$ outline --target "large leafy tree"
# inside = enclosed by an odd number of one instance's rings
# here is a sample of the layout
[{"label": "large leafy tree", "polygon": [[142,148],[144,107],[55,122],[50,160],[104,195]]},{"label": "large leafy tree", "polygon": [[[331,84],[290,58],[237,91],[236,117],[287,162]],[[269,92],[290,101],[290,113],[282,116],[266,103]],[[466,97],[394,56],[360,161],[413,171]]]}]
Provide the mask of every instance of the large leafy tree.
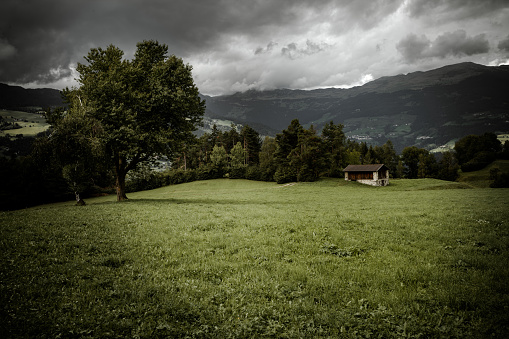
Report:
[{"label": "large leafy tree", "polygon": [[417,178],[436,177],[438,169],[435,157],[428,150],[416,147],[417,146],[405,147],[402,152],[401,159],[406,166],[406,177],[413,179]]},{"label": "large leafy tree", "polygon": [[415,146],[410,146],[405,148],[404,148],[402,152],[401,159],[405,165],[407,169],[406,170],[406,177],[413,179],[417,178],[419,174],[419,163],[423,158],[423,156],[426,156],[428,152]]},{"label": "large leafy tree", "polygon": [[[78,64],[77,68],[79,87],[66,92],[70,95],[87,100],[87,115],[99,122],[102,131],[101,140],[106,155],[115,172],[116,182],[117,200],[126,200],[125,183],[127,173],[136,168],[138,164],[148,161],[158,154],[166,154],[170,156],[183,141],[190,138],[196,124],[200,122],[205,109],[205,102],[200,99],[191,74],[192,67],[173,55],[169,56],[167,46],[151,40],[139,43],[133,60],[123,59],[123,51],[111,44],[106,49],[93,48],[86,57],[87,64]],[[75,114],[71,108],[69,114]]]},{"label": "large leafy tree", "polygon": [[496,134],[492,133],[485,133],[482,135],[469,135],[460,139],[455,144],[456,157],[461,168],[465,172],[479,170],[483,168],[496,159],[497,155],[502,149],[501,143],[497,138]]}]

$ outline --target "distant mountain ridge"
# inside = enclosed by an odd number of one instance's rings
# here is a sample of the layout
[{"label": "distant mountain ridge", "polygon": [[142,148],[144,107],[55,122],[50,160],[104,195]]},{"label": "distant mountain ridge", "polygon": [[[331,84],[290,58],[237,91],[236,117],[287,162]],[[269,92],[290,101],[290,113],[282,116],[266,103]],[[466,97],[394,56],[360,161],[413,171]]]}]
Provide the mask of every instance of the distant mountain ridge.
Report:
[{"label": "distant mountain ridge", "polygon": [[204,96],[207,102],[207,115],[214,118],[229,120],[242,124],[248,124],[266,134],[277,133],[288,126],[292,119],[297,118],[305,126],[314,125],[319,131],[328,120],[344,124],[347,137],[373,144],[384,144],[389,138],[399,150],[412,145],[432,149],[468,134],[490,132],[508,133],[509,127],[509,66],[490,67],[471,63],[460,63],[424,72],[415,72],[404,75],[383,77],[358,87],[343,89],[330,88],[305,91],[283,89],[267,91],[250,91],[223,96],[211,97]]},{"label": "distant mountain ridge", "polygon": [[[328,122],[342,123],[348,138],[375,144],[384,144],[389,138],[399,151],[406,146],[416,146],[432,149],[469,134],[480,134],[486,132],[509,133],[509,66],[490,67],[472,63],[460,63],[422,72],[415,72],[404,75],[386,76],[357,87],[346,89],[333,88],[310,90],[299,90],[281,89],[266,91],[249,90],[245,92],[213,97],[202,95],[206,102],[206,118],[228,120],[241,125],[248,124],[263,135],[274,135],[285,129],[295,117],[306,127],[312,125],[319,130]],[[0,108],[14,109],[18,107],[35,106],[44,107],[64,105],[59,91],[54,89],[25,89],[21,87],[0,84]]]},{"label": "distant mountain ridge", "polygon": [[63,106],[64,104],[59,90],[47,88],[35,89],[26,89],[20,86],[11,86],[6,84],[0,83],[0,109],[17,109],[29,107],[40,107],[44,108],[51,107]]}]

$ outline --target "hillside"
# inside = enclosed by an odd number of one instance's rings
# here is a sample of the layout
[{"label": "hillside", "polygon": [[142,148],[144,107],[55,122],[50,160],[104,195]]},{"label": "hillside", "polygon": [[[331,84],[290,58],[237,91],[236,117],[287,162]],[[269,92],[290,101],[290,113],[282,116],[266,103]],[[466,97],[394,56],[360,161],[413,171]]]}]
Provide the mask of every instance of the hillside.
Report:
[{"label": "hillside", "polygon": [[503,173],[509,173],[509,160],[497,160],[492,163],[481,170],[469,172],[462,172],[459,177],[457,181],[470,187],[481,188],[488,188],[493,181],[490,177],[490,171],[495,168],[499,169]]},{"label": "hillside", "polygon": [[[306,127],[312,124],[319,130],[330,120],[344,124],[348,138],[375,144],[383,144],[390,138],[398,151],[413,145],[429,149],[434,149],[469,134],[481,134],[485,132],[509,133],[509,98],[506,93],[509,80],[509,66],[490,67],[471,63],[461,63],[427,71],[379,78],[362,86],[346,89],[289,90],[285,89],[266,91],[251,90],[246,92],[214,97],[202,95],[207,104],[206,116],[208,123],[213,119],[227,120],[241,125],[248,124],[263,135],[274,135],[286,128],[293,119],[297,118]],[[63,105],[59,91],[52,89],[28,89],[0,84],[0,109],[16,109],[29,106],[45,107]]]},{"label": "hillside", "polygon": [[46,108],[48,107],[63,106],[64,104],[59,90],[47,88],[39,89],[28,89],[18,86],[12,86],[0,83],[0,109],[26,110],[26,108],[33,107]]},{"label": "hillside", "polygon": [[303,125],[308,126],[312,124],[319,129],[327,122],[331,120],[337,123],[344,123],[348,138],[366,141],[373,144],[381,144],[390,138],[399,150],[406,146],[415,145],[431,149],[468,134],[509,131],[509,98],[507,94],[507,84],[509,80],[509,66],[491,67],[470,63],[462,63],[428,71],[380,78],[362,86],[348,89],[322,89],[306,91],[284,89],[260,92],[254,90],[227,96],[205,97],[207,104],[207,115],[253,126],[264,126],[266,134],[275,134],[288,126],[292,119],[298,118]]}]

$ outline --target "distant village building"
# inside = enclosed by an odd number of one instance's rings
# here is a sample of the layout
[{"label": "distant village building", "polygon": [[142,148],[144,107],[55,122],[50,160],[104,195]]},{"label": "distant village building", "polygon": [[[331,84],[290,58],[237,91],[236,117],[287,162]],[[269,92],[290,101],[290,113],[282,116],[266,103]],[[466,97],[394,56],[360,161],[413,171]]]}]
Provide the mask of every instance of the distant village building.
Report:
[{"label": "distant village building", "polygon": [[345,180],[350,181],[356,181],[360,183],[375,186],[385,186],[389,185],[389,169],[383,164],[370,164],[368,165],[348,165],[344,170],[345,176]]}]

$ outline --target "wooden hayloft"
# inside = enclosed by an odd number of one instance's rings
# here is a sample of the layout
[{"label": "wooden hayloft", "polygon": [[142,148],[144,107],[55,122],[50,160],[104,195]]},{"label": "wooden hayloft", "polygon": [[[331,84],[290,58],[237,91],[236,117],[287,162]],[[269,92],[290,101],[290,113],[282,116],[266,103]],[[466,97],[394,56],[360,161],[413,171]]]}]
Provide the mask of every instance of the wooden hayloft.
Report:
[{"label": "wooden hayloft", "polygon": [[344,170],[345,176],[345,180],[352,181],[357,181],[357,182],[374,186],[385,186],[389,185],[389,169],[383,164],[370,164],[368,165],[348,165]]}]

